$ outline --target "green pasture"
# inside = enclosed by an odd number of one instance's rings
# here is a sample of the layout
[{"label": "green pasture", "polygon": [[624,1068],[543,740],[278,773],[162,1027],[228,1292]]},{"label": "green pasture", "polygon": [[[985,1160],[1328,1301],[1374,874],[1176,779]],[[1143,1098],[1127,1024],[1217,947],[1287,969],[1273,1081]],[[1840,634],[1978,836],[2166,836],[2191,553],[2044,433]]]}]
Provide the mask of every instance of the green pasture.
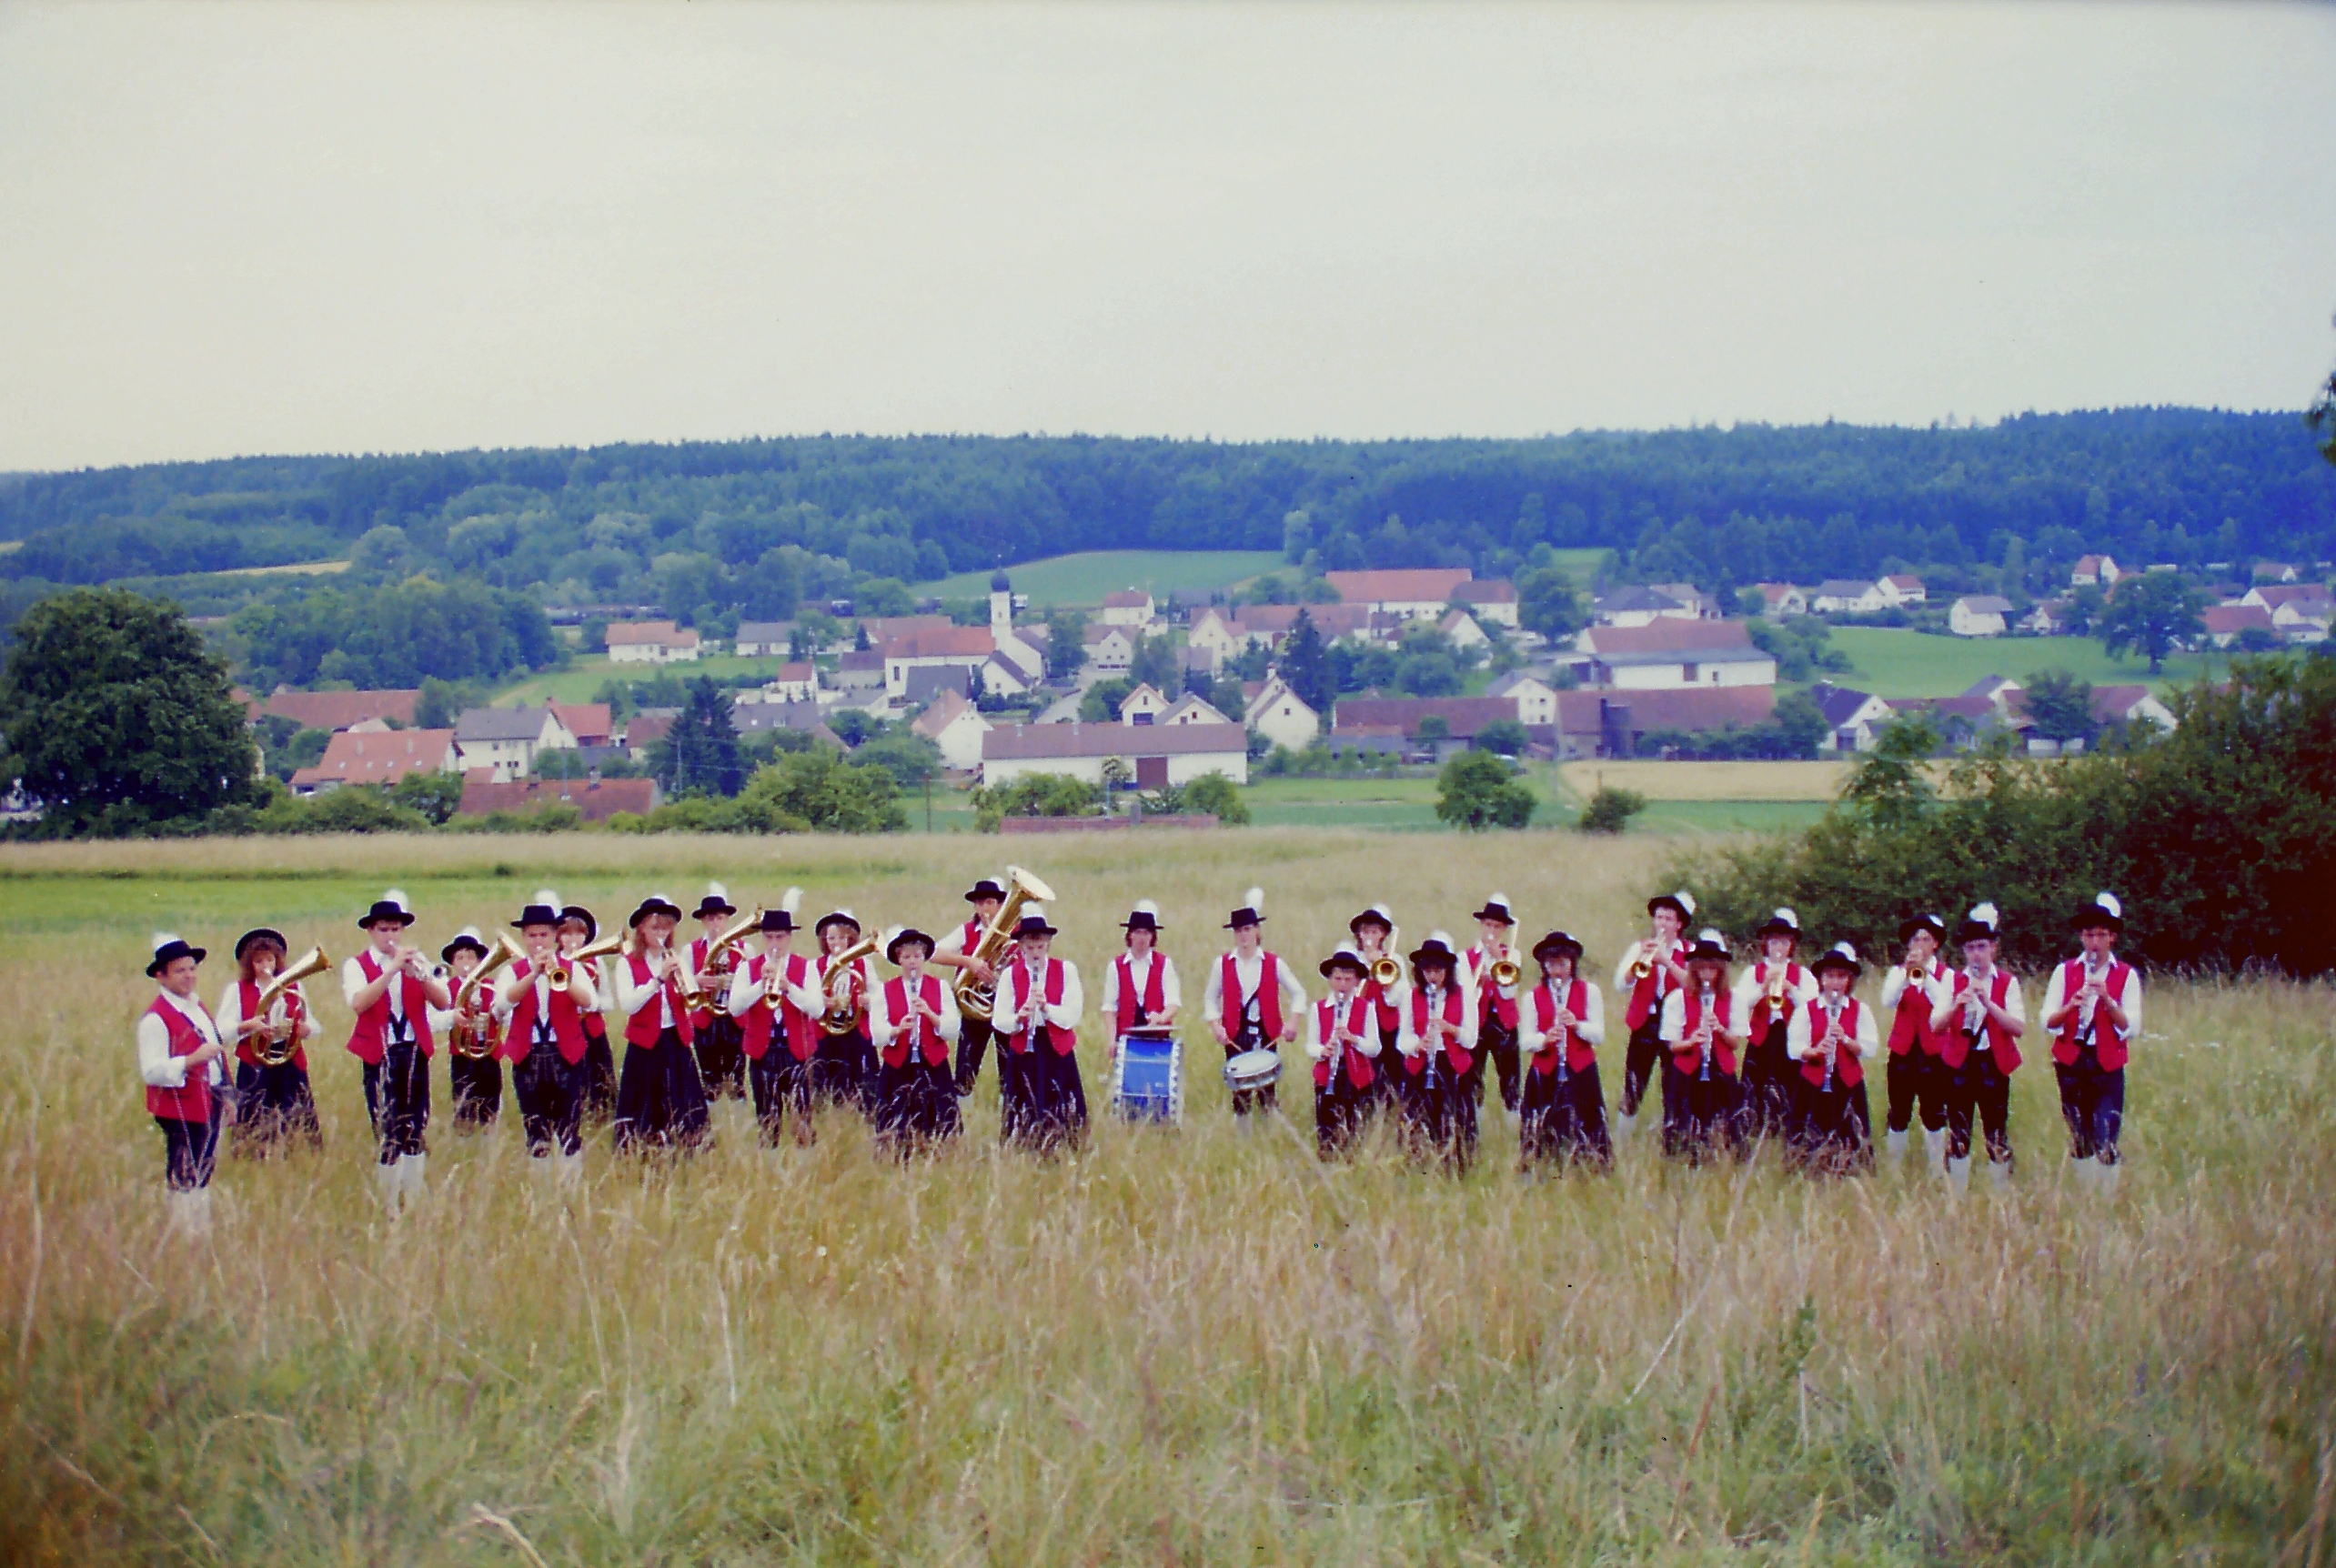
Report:
[{"label": "green pasture", "polygon": [[1849,674],[1828,677],[1886,698],[1952,696],[1993,674],[2019,679],[2048,669],[2068,669],[2095,685],[2147,683],[2160,691],[2189,684],[2204,675],[2219,678],[2229,664],[2225,656],[2185,654],[2170,657],[2160,678],[2150,678],[2146,659],[2133,655],[2112,660],[2096,638],[2018,637],[1968,638],[1891,628],[1837,627],[1830,632],[1831,646],[1848,655],[1855,668]]},{"label": "green pasture", "polygon": [[[1005,568],[1016,593],[1026,595],[1033,606],[1099,606],[1107,594],[1133,588],[1147,590],[1159,599],[1176,590],[1221,590],[1285,564],[1279,551],[1130,549],[1082,552],[1028,561]],[[959,573],[936,582],[915,585],[915,592],[949,599],[987,596],[992,570]]]},{"label": "green pasture", "polygon": [[668,669],[684,681],[700,675],[724,679],[739,674],[754,674],[765,679],[775,678],[785,659],[775,658],[741,658],[730,655],[708,656],[694,663],[613,665],[605,654],[579,655],[568,668],[546,675],[530,676],[496,689],[491,699],[495,706],[539,703],[547,699],[570,704],[589,701],[608,679],[647,680]]}]

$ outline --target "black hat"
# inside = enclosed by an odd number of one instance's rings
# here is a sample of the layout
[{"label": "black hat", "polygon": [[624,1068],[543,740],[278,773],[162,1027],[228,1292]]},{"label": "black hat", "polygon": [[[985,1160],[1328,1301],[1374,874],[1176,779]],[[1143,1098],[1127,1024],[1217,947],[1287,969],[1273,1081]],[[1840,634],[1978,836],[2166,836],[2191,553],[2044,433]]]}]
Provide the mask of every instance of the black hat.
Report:
[{"label": "black hat", "polygon": [[1489,896],[1483,906],[1471,917],[1479,920],[1491,920],[1513,927],[1515,921],[1505,893],[1495,892]]},{"label": "black hat", "polygon": [[663,914],[678,921],[683,917],[678,904],[660,893],[653,893],[639,904],[629,918],[628,926],[636,929],[651,914]]},{"label": "black hat", "polygon": [[1449,968],[1456,966],[1457,959],[1450,936],[1442,930],[1435,930],[1431,932],[1419,947],[1409,954],[1410,960],[1415,967],[1431,961],[1443,964]]},{"label": "black hat", "polygon": [[585,940],[589,942],[597,938],[597,920],[589,910],[579,905],[564,906],[559,911],[559,923],[563,925],[571,921],[579,922],[585,929]]},{"label": "black hat", "polygon": [[1342,945],[1319,964],[1319,973],[1327,978],[1337,969],[1348,969],[1359,975],[1367,975],[1369,971],[1368,964],[1354,948]]},{"label": "black hat", "polygon": [[1683,925],[1695,914],[1696,903],[1693,896],[1684,890],[1676,892],[1658,894],[1647,900],[1646,909],[1650,916],[1659,908],[1668,906],[1678,915]]},{"label": "black hat", "polygon": [[2105,890],[2097,894],[2094,900],[2078,911],[2071,923],[2079,931],[2096,927],[2104,927],[2121,933],[2124,924],[2120,902],[2114,894]]},{"label": "black hat", "polygon": [[1754,932],[1756,940],[1773,935],[1788,936],[1797,940],[1801,933],[1797,914],[1791,909],[1779,907]]},{"label": "black hat", "polygon": [[1846,969],[1854,979],[1863,971],[1853,944],[1844,941],[1818,955],[1809,966],[1813,972],[1821,974],[1828,969]]},{"label": "black hat", "polygon": [[839,923],[849,925],[856,934],[862,930],[861,923],[852,911],[845,908],[838,908],[822,916],[815,924],[815,932],[823,942],[829,927]]},{"label": "black hat", "polygon": [[709,882],[707,892],[694,912],[694,918],[724,917],[734,915],[738,910],[729,900],[726,890],[720,882]]},{"label": "black hat", "polygon": [[1553,954],[1562,953],[1577,960],[1585,950],[1581,941],[1562,930],[1552,930],[1533,947],[1532,955],[1537,962]]},{"label": "black hat", "polygon": [[1130,930],[1141,929],[1156,932],[1161,929],[1157,906],[1152,900],[1139,900],[1125,920],[1121,922],[1123,929]]},{"label": "black hat", "polygon": [[972,889],[964,894],[965,901],[977,903],[988,900],[1004,900],[1008,895],[1004,888],[994,879],[983,878],[977,880]]},{"label": "black hat", "polygon": [[759,928],[763,933],[790,932],[798,929],[794,917],[800,907],[802,890],[799,888],[789,888],[777,907],[765,910]]},{"label": "black hat", "polygon": [[524,906],[518,919],[509,923],[513,928],[523,930],[530,926],[546,926],[557,928],[561,919],[561,903],[555,892],[547,889],[539,890],[532,900]]},{"label": "black hat", "polygon": [[1236,930],[1245,926],[1260,925],[1264,922],[1262,889],[1252,887],[1246,893],[1243,903],[1233,910],[1224,929]]},{"label": "black hat", "polygon": [[1935,913],[1919,913],[1909,917],[1899,925],[1898,932],[1898,939],[1902,943],[1908,940],[1918,930],[1929,930],[1937,940],[1945,941],[1948,930],[1942,918]]},{"label": "black hat", "polygon": [[152,960],[145,971],[149,978],[156,978],[165,967],[181,957],[191,957],[198,965],[206,957],[206,950],[193,947],[173,933],[156,933]]},{"label": "black hat", "polygon": [[411,925],[415,918],[403,890],[393,889],[387,891],[381,899],[374,902],[366,915],[360,917],[357,923],[360,929],[369,930],[378,923],[394,921],[402,925]]},{"label": "black hat", "polygon": [[1025,905],[1014,933],[1016,939],[1033,934],[1054,935],[1058,930],[1050,921],[1044,906],[1033,903]]},{"label": "black hat", "polygon": [[1976,940],[1999,940],[1999,911],[1993,902],[1982,902],[1973,908],[1956,930],[1955,940],[1958,945]]},{"label": "black hat", "polygon": [[900,962],[898,952],[902,944],[912,942],[921,944],[928,959],[934,950],[935,942],[930,935],[911,927],[902,926],[887,934],[884,940],[884,951],[887,960],[897,966]]},{"label": "black hat", "polygon": [[482,960],[488,956],[489,950],[476,928],[465,927],[441,950],[441,960],[450,963],[455,953],[467,948],[478,955]]},{"label": "black hat", "polygon": [[240,962],[248,948],[256,943],[266,942],[273,944],[280,953],[288,953],[288,943],[281,932],[270,928],[256,928],[238,938],[234,948],[234,958]]},{"label": "black hat", "polygon": [[1355,916],[1349,922],[1350,932],[1359,936],[1360,928],[1365,923],[1375,923],[1383,925],[1391,934],[1397,927],[1391,912],[1384,905],[1374,904]]},{"label": "black hat", "polygon": [[1724,965],[1730,960],[1731,956],[1722,933],[1713,929],[1705,929],[1697,937],[1684,957],[1684,962],[1717,961]]}]

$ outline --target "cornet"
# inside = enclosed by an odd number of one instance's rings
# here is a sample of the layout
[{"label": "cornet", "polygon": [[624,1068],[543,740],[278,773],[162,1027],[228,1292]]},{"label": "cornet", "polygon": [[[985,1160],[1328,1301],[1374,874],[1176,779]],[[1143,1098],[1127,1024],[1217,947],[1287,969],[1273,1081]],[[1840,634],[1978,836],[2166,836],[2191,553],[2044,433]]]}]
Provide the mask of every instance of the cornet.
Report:
[{"label": "cornet", "polygon": [[[328,970],[330,962],[320,947],[314,947],[303,957],[277,974],[257,998],[257,1016],[266,1018],[302,978]],[[254,1046],[254,1054],[264,1066],[278,1066],[289,1061],[300,1047],[296,1015],[290,1020],[295,1025],[281,1040],[265,1037]]]}]

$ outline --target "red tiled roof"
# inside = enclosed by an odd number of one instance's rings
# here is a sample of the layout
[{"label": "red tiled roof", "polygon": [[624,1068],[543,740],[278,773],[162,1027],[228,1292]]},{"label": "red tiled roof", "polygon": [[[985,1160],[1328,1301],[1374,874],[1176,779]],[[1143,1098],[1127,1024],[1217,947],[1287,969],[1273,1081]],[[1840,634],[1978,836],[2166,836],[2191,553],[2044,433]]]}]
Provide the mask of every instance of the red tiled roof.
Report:
[{"label": "red tiled roof", "polygon": [[411,729],[372,732],[335,732],[317,765],[295,770],[291,782],[296,789],[310,788],[322,783],[394,786],[408,773],[447,770],[454,762],[452,729],[422,730]]},{"label": "red tiled roof", "polygon": [[2273,630],[2274,624],[2270,611],[2254,605],[2237,604],[2207,607],[2201,613],[2201,618],[2208,635],[2234,635],[2249,629]]},{"label": "red tiled roof", "polygon": [[2331,591],[2325,585],[2317,583],[2286,585],[2259,585],[2251,590],[2274,610],[2291,603],[2303,608],[2311,601],[2325,603],[2331,599]]},{"label": "red tiled roof", "polygon": [[1151,602],[1151,596],[1143,590],[1128,589],[1107,594],[1103,602],[1105,608],[1143,608]]},{"label": "red tiled roof", "polygon": [[865,630],[871,648],[879,648],[891,639],[919,631],[945,628],[953,625],[949,617],[938,613],[893,617],[858,617],[860,627]]},{"label": "red tiled roof", "polygon": [[1353,731],[1389,726],[1405,734],[1415,734],[1421,720],[1431,716],[1444,719],[1451,738],[1470,739],[1485,726],[1499,720],[1517,720],[1520,712],[1514,698],[1400,698],[1391,699],[1340,698],[1333,709],[1335,728]]},{"label": "red tiled roof", "polygon": [[1162,756],[1244,752],[1247,733],[1240,724],[1213,724],[1128,726],[1117,723],[1022,724],[994,728],[983,737],[983,760]]},{"label": "red tiled roof", "polygon": [[415,724],[418,689],[305,691],[279,689],[258,709],[261,714],[289,719],[303,727],[327,730],[345,730],[358,723],[388,718],[408,726]]},{"label": "red tiled roof", "polygon": [[612,732],[612,719],[609,705],[603,703],[566,704],[554,702],[549,705],[562,724],[583,744],[603,744]]},{"label": "red tiled roof", "polygon": [[678,628],[671,620],[636,622],[616,622],[609,624],[606,629],[606,644],[609,647],[641,645],[659,645],[686,647],[697,645],[700,639],[695,628]]},{"label": "red tiled roof", "polygon": [[781,664],[774,678],[775,681],[784,683],[798,683],[815,680],[816,667],[809,661],[797,661]]},{"label": "red tiled roof", "polygon": [[673,717],[665,715],[640,715],[632,719],[627,726],[626,743],[629,749],[638,750],[663,739],[670,733],[674,722]]},{"label": "red tiled roof", "polygon": [[1588,632],[1591,655],[1603,658],[1619,655],[1697,652],[1702,653],[1740,652],[1747,657],[1761,657],[1742,621],[1707,620],[1662,617],[1637,627],[1596,626]]},{"label": "red tiled roof", "polygon": [[1470,581],[1473,573],[1466,568],[1385,570],[1338,571],[1324,574],[1327,580],[1346,604],[1450,602],[1457,585]]},{"label": "red tiled roof", "polygon": [[496,810],[522,811],[561,802],[577,806],[586,821],[600,822],[620,811],[644,816],[657,804],[655,779],[640,779],[561,781],[538,780],[494,783],[486,769],[475,769],[466,778],[458,814],[480,817]]},{"label": "red tiled roof", "polygon": [[1517,594],[1512,580],[1496,579],[1475,579],[1459,584],[1452,590],[1451,602],[1462,604],[1495,604],[1514,603],[1517,601]]},{"label": "red tiled roof", "polygon": [[889,640],[881,648],[883,658],[985,658],[997,650],[990,630],[982,628],[945,625],[917,629]]},{"label": "red tiled roof", "polygon": [[1290,634],[1302,610],[1306,613],[1324,640],[1333,640],[1368,628],[1374,614],[1367,604],[1254,605],[1243,608],[1232,620],[1233,629],[1239,633],[1268,636],[1276,638]]},{"label": "red tiled roof", "polygon": [[1606,690],[1562,690],[1556,693],[1557,729],[1572,734],[1596,734],[1602,729],[1602,703],[1630,709],[1630,727],[1636,733],[1658,730],[1699,731],[1729,725],[1747,726],[1761,724],[1773,716],[1776,692],[1772,686],[1747,685],[1654,689]]}]

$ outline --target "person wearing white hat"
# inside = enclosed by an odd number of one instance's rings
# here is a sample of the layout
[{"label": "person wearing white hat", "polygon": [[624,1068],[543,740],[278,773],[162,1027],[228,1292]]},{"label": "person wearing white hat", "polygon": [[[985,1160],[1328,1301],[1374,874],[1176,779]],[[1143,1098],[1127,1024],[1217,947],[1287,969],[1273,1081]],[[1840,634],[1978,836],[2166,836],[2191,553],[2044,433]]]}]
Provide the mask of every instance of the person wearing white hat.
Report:
[{"label": "person wearing white hat", "polygon": [[806,1147],[815,1141],[809,1075],[825,1006],[810,958],[790,950],[801,894],[800,888],[788,888],[778,908],[765,910],[760,925],[760,950],[750,956],[730,987],[726,1008],[741,1024],[741,1050],[747,1060],[754,1111],[764,1147],[777,1148],[787,1111],[794,1112],[796,1142]]},{"label": "person wearing white hat", "polygon": [[[433,1036],[448,1042],[449,1085],[457,1131],[482,1131],[492,1128],[498,1117],[503,1091],[501,1017],[498,992],[490,987],[473,987],[466,998],[464,983],[490,955],[479,930],[466,926],[440,950],[451,996],[448,1007],[429,1009],[428,1019]],[[474,1040],[483,1054],[470,1054]]]},{"label": "person wearing white hat", "polygon": [[227,1091],[226,1040],[197,996],[197,967],[206,953],[173,933],[156,933],[146,975],[158,983],[158,992],[142,1013],[136,1030],[137,1058],[147,1108],[164,1140],[166,1189],[172,1227],[192,1235],[206,1231],[210,1222],[209,1187]]},{"label": "person wearing white hat", "polygon": [[2114,894],[2102,890],[2073,918],[2082,949],[2080,956],[2054,969],[2044,1003],[2043,1028],[2052,1035],[2056,1080],[2078,1179],[2113,1194],[2120,1174],[2120,1141],[2126,1091],[2125,1071],[2132,1043],[2141,1036],[2142,985],[2138,971],[2114,951],[2124,927],[2121,904]]},{"label": "person wearing white hat", "polygon": [[1181,1010],[1181,985],[1173,960],[1156,949],[1162,924],[1157,905],[1151,900],[1138,900],[1123,925],[1124,951],[1105,967],[1101,1003],[1101,1014],[1113,1021],[1115,1042],[1133,1029],[1173,1026]]},{"label": "person wearing white hat", "polygon": [[433,973],[421,951],[402,942],[415,918],[404,892],[392,889],[357,922],[368,934],[369,944],[342,965],[343,997],[356,1019],[347,1048],[364,1063],[363,1080],[368,1114],[378,1142],[378,1177],[385,1204],[393,1211],[420,1198],[426,1182],[427,1131],[430,1108],[428,1063],[435,1046],[428,1021],[429,1009],[449,1007],[452,994],[442,978]]},{"label": "person wearing white hat", "polygon": [[848,1027],[833,1032],[822,1027],[810,1074],[813,1102],[849,1105],[872,1120],[875,1113],[878,1058],[873,1045],[871,1003],[874,982],[867,953],[847,959],[844,955],[861,942],[862,925],[853,910],[840,907],[822,916],[814,925],[820,950],[814,964],[824,993],[844,999],[838,1014],[849,1020]]},{"label": "person wearing white hat", "polygon": [[1965,959],[1963,970],[1931,980],[1931,1029],[1940,1050],[1936,1072],[1946,1103],[1945,1177],[1958,1194],[1968,1189],[1974,1114],[1984,1128],[1991,1180],[1998,1188],[2008,1183],[2014,1165],[2009,1120],[2011,1078],[2022,1060],[2019,1044],[2026,1030],[2024,1005],[2019,979],[1996,964],[1999,944],[1999,912],[1992,901],[1975,905],[1954,935]]},{"label": "person wearing white hat", "polygon": [[1450,935],[1438,929],[1410,954],[1411,985],[1398,1044],[1401,1079],[1398,1087],[1405,1139],[1415,1153],[1435,1159],[1464,1173],[1475,1152],[1478,1136],[1477,1101],[1464,1087],[1476,1049],[1480,1014]]},{"label": "person wearing white hat", "polygon": [[1871,1010],[1851,993],[1862,970],[1853,946],[1846,940],[1818,957],[1813,966],[1820,990],[1791,1013],[1785,1050],[1799,1078],[1795,1135],[1790,1141],[1802,1168],[1818,1173],[1846,1174],[1869,1168],[1872,1153],[1869,1101],[1864,1081],[1865,1064],[1881,1053],[1880,1036]]},{"label": "person wearing white hat", "polygon": [[[312,1150],[322,1150],[322,1138],[304,1045],[322,1032],[301,982],[295,980],[261,1017],[260,1000],[285,964],[288,944],[280,931],[263,927],[246,932],[235,945],[238,974],[223,989],[215,1017],[223,1038],[235,1043],[236,1062],[231,1149],[237,1156],[266,1156],[294,1140]],[[261,1060],[262,1050],[270,1046],[289,1048],[289,1057],[273,1064]]]},{"label": "person wearing white hat", "polygon": [[915,928],[901,926],[883,934],[885,958],[901,970],[881,987],[873,1023],[880,1057],[876,1128],[879,1144],[903,1157],[930,1149],[959,1135],[962,1123],[950,1057],[962,1023],[952,988],[926,967],[934,939]]},{"label": "person wearing white hat", "polygon": [[[1233,934],[1233,946],[1212,968],[1204,992],[1203,1016],[1228,1061],[1247,1051],[1279,1049],[1296,1040],[1307,1001],[1304,990],[1287,963],[1262,947],[1263,889],[1252,888],[1225,924]],[[1270,1083],[1262,1088],[1233,1092],[1233,1109],[1237,1119],[1275,1108],[1275,1087]]]},{"label": "person wearing white hat", "polygon": [[1902,922],[1898,932],[1905,952],[1904,962],[1891,967],[1883,979],[1878,1007],[1890,1020],[1887,1036],[1885,1146],[1893,1161],[1904,1161],[1911,1122],[1918,1111],[1924,1131],[1928,1162],[1935,1169],[1944,1169],[1948,1075],[1941,1061],[1940,1036],[1931,1026],[1937,984],[1948,980],[1949,970],[1938,952],[1948,933],[1944,920],[1937,914],[1918,914]]},{"label": "person wearing white hat", "polygon": [[1601,1171],[1611,1166],[1612,1148],[1595,1052],[1606,1037],[1601,989],[1578,972],[1583,943],[1563,930],[1553,930],[1536,944],[1532,955],[1540,976],[1521,1012],[1521,1040],[1525,1081],[1521,1098],[1520,1162],[1529,1171],[1550,1162],[1561,1166],[1577,1162]]},{"label": "person wearing white hat", "polygon": [[1075,1054],[1077,1027],[1083,1020],[1083,990],[1076,965],[1051,955],[1051,942],[1057,932],[1042,905],[1023,905],[1012,956],[1000,974],[996,1013],[1002,1114],[1002,1141],[1042,1152],[1078,1146],[1083,1139],[1089,1112]]},{"label": "person wearing white hat", "polygon": [[562,956],[570,958],[589,977],[600,1006],[583,1014],[582,1022],[586,1039],[581,1100],[583,1122],[593,1127],[613,1120],[616,1091],[616,1067],[608,1027],[608,1010],[614,1006],[614,986],[604,970],[602,959],[573,957],[598,938],[597,920],[588,907],[570,903],[561,908],[558,946]]},{"label": "person wearing white hat", "polygon": [[[1349,920],[1354,949],[1373,969],[1361,988],[1361,993],[1374,1010],[1383,1061],[1392,1063],[1396,1056],[1408,985],[1401,971],[1397,925],[1387,904],[1375,902]],[[1375,1080],[1373,1110],[1395,1105],[1398,1073],[1382,1070]],[[1398,977],[1384,984],[1375,970],[1384,960],[1398,962]]]},{"label": "person wearing white hat", "polygon": [[1789,908],[1777,908],[1753,934],[1761,957],[1740,974],[1734,988],[1734,1008],[1748,1034],[1742,1075],[1744,1103],[1741,1129],[1747,1137],[1788,1141],[1797,1119],[1797,1074],[1787,1056],[1787,1037],[1791,1020],[1818,993],[1818,983],[1813,972],[1794,959],[1801,936],[1797,915]]},{"label": "person wearing white hat", "polygon": [[745,1097],[745,1067],[740,1026],[727,1009],[727,992],[737,960],[734,950],[714,952],[714,943],[738,912],[721,881],[709,881],[706,893],[693,912],[702,930],[689,945],[690,964],[706,1005],[692,1010],[694,1050],[709,1099]]},{"label": "person wearing white hat", "polygon": [[1378,1074],[1375,1060],[1382,1050],[1372,1005],[1360,992],[1368,970],[1367,961],[1353,947],[1342,946],[1320,965],[1320,971],[1330,983],[1329,993],[1309,1009],[1305,1051],[1313,1065],[1318,1156],[1327,1160],[1347,1148],[1362,1131]]},{"label": "person wearing white hat", "polygon": [[689,1152],[709,1138],[709,1111],[700,1073],[692,1049],[694,1031],[686,999],[695,986],[685,952],[673,947],[672,935],[682,916],[679,906],[662,894],[653,894],[636,908],[628,922],[634,934],[631,952],[618,957],[611,967],[619,1010],[624,1017],[627,1045],[619,1086],[612,1143],[619,1153],[671,1149]]},{"label": "person wearing white hat", "polygon": [[1742,1092],[1737,1074],[1747,1031],[1727,982],[1727,947],[1721,932],[1707,928],[1686,954],[1687,984],[1666,996],[1659,1031],[1668,1057],[1664,1068],[1664,1152],[1696,1165],[1713,1156],[1737,1151]]},{"label": "person wearing white hat", "polygon": [[1625,1140],[1633,1132],[1650,1078],[1666,1055],[1662,1046],[1661,1025],[1666,1001],[1687,983],[1685,929],[1697,906],[1692,894],[1683,890],[1647,900],[1650,934],[1624,951],[1613,979],[1617,996],[1625,1000],[1625,1026],[1628,1032],[1624,1077],[1616,1130]]},{"label": "person wearing white hat", "polygon": [[[1475,914],[1481,934],[1463,956],[1464,977],[1477,998],[1480,1011],[1479,1049],[1471,1066],[1468,1092],[1481,1101],[1487,1059],[1496,1072],[1505,1113],[1512,1125],[1518,1123],[1520,1086],[1518,993],[1525,982],[1525,968],[1513,946],[1516,920],[1505,893],[1494,892]],[[1492,973],[1495,965],[1505,962],[1516,966],[1519,978],[1504,985]]]}]

